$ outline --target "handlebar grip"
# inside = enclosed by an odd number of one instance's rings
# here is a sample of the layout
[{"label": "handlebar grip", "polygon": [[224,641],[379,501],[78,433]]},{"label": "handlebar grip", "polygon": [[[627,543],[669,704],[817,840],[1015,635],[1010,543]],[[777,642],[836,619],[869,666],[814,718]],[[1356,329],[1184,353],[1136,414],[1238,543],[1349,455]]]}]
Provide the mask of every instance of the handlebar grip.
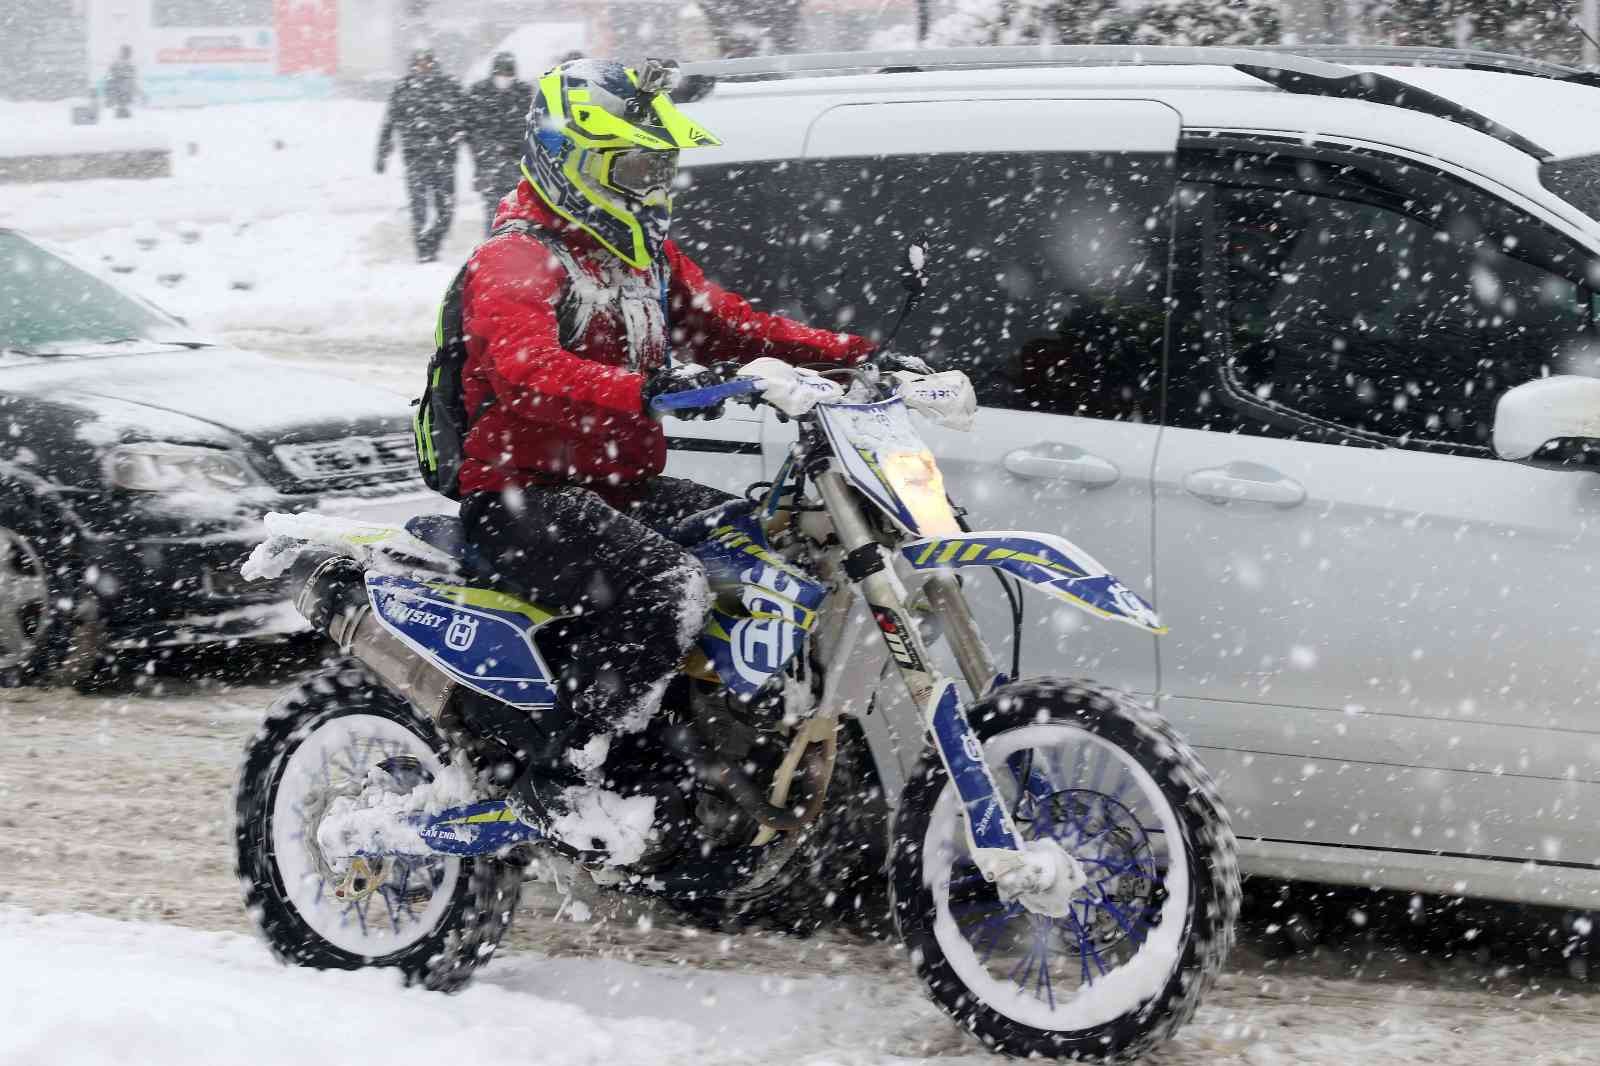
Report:
[{"label": "handlebar grip", "polygon": [[759,392],[761,387],[757,381],[747,378],[739,378],[702,388],[662,394],[653,398],[650,403],[652,412],[663,413],[679,410],[711,407],[727,399]]}]

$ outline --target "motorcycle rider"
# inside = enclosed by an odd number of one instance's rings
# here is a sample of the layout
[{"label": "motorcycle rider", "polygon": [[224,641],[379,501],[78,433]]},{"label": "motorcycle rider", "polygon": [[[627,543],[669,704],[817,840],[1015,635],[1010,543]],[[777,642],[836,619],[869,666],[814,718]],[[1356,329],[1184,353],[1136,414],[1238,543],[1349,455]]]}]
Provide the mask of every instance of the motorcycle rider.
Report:
[{"label": "motorcycle rider", "polygon": [[460,475],[461,515],[478,567],[504,586],[548,608],[578,613],[583,623],[569,645],[562,687],[571,721],[532,758],[509,798],[522,818],[572,840],[561,828],[587,794],[582,774],[595,781],[612,735],[644,729],[702,627],[709,602],[703,571],[694,555],[664,534],[693,516],[733,499],[720,491],[663,475],[667,441],[649,406],[653,397],[723,380],[696,363],[773,356],[788,362],[858,363],[874,352],[868,339],[810,327],[754,308],[743,298],[719,288],[667,235],[678,151],[720,142],[679,110],[667,96],[675,70],[650,62],[639,72],[612,61],[582,59],[563,63],[538,81],[528,118],[519,185],[501,202],[493,235],[470,257],[461,305],[467,355],[461,380],[469,423]]}]

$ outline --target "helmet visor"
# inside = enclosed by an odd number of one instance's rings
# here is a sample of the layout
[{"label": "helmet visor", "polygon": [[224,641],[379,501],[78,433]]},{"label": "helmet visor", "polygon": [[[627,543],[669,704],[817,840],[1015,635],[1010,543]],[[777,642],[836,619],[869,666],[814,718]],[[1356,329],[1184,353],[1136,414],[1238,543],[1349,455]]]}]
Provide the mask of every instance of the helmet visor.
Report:
[{"label": "helmet visor", "polygon": [[611,161],[608,177],[608,184],[641,199],[653,192],[667,190],[677,172],[678,151],[633,149],[616,152]]}]

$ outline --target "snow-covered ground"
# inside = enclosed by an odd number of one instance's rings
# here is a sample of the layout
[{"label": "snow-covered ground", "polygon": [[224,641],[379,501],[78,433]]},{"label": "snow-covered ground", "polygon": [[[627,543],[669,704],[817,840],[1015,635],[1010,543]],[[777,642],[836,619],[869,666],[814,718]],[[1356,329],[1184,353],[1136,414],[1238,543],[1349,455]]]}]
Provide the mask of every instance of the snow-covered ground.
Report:
[{"label": "snow-covered ground", "polygon": [[[231,872],[230,792],[238,755],[276,688],[270,681],[227,688],[168,681],[166,694],[85,697],[58,690],[0,692],[0,1064],[259,1064],[345,1061],[385,1051],[399,1037],[410,1060],[497,1063],[774,1063],[841,1064],[982,1063],[995,1061],[926,1002],[902,951],[835,932],[803,940],[756,933],[728,936],[683,928],[670,914],[607,896],[584,894],[593,916],[581,924],[556,916],[561,900],[545,885],[531,884],[506,949],[465,993],[451,997],[404,989],[387,973],[320,973],[279,967],[252,937]],[[1600,997],[1554,974],[1504,974],[1466,963],[1439,970],[1384,953],[1351,978],[1362,959],[1339,951],[1288,964],[1264,962],[1248,942],[1190,1026],[1151,1063],[1255,1066],[1455,1063],[1584,1064],[1600,1061]]]},{"label": "snow-covered ground", "polygon": [[[0,1064],[242,1064],[406,1060],[493,1063],[981,1063],[994,1061],[926,1002],[901,951],[831,932],[810,939],[698,933],[647,906],[591,896],[589,921],[556,920],[560,898],[532,884],[504,952],[463,995],[447,997],[400,988],[387,973],[318,973],[280,968],[249,933],[231,868],[230,798],[238,757],[281,677],[234,688],[170,680],[155,694],[85,697],[62,691],[0,691]],[[382,177],[372,172],[379,106],[332,100],[144,113],[135,119],[174,143],[173,178],[0,187],[0,222],[61,243],[81,259],[126,271],[124,281],[216,336],[408,394],[415,393],[441,292],[483,225],[463,163],[457,223],[438,265],[413,263],[398,159]],[[1149,1061],[1166,1064],[1592,1063],[1600,1060],[1600,998],[1562,977],[1461,964],[1440,971],[1388,952],[1371,960],[1343,953],[1285,965],[1263,961],[1248,942],[1190,1027]],[[60,122],[55,110],[0,103],[0,124]]]}]

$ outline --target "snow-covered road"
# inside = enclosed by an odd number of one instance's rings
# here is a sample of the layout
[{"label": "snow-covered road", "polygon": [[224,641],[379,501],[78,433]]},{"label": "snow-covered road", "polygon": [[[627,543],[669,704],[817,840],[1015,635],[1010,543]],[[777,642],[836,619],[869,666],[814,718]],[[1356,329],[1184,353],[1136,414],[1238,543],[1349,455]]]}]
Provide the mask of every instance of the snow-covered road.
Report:
[{"label": "snow-covered road", "polygon": [[[318,973],[281,968],[250,936],[231,871],[228,803],[237,755],[275,689],[269,684],[225,689],[169,682],[167,694],[84,697],[57,690],[0,693],[0,1063],[19,1066],[92,1063],[254,1064],[352,1061],[402,1044],[407,1059],[474,1063],[881,1063],[994,1061],[926,1002],[899,950],[834,932],[803,941],[760,933],[728,936],[685,929],[663,913],[603,897],[588,897],[595,915],[584,924],[553,920],[559,901],[546,887],[533,884],[506,951],[462,996],[446,997],[403,988],[387,973]],[[1262,961],[1247,945],[1180,1040],[1147,1061],[1168,1064],[1592,1063],[1600,1060],[1600,997],[1554,975],[1496,977],[1469,964],[1437,972],[1385,957],[1365,980],[1346,977],[1353,959],[1338,955],[1285,967]]]}]

